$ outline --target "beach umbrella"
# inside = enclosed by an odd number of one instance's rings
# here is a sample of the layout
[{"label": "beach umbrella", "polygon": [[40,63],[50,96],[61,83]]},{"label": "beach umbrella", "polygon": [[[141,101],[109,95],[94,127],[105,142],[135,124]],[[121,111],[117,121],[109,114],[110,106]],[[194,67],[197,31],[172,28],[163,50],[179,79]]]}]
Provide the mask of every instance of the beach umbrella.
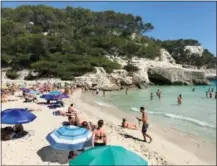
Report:
[{"label": "beach umbrella", "polygon": [[[40,98],[43,98],[47,100],[54,100],[54,97],[56,96],[49,94],[42,94],[44,95],[40,96]],[[56,100],[56,99],[55,98],[55,100]]]},{"label": "beach umbrella", "polygon": [[136,165],[147,166],[148,164],[148,162],[141,157],[135,153],[124,148],[120,146],[112,146],[108,145],[110,146],[101,146],[92,148],[82,153],[78,156],[69,162],[69,166],[82,165],[90,166],[95,165]]},{"label": "beach umbrella", "polygon": [[69,98],[69,96],[65,94],[61,94],[54,97],[54,98],[58,100],[58,99]]},{"label": "beach umbrella", "polygon": [[26,109],[18,108],[13,108],[11,109],[7,109],[1,112],[1,123],[6,124],[23,124],[31,122],[37,117]]},{"label": "beach umbrella", "polygon": [[29,92],[31,90],[27,88],[22,88],[20,89],[24,92]]},{"label": "beach umbrella", "polygon": [[56,91],[52,91],[48,94],[55,95],[60,95],[62,93],[60,91],[54,90]]},{"label": "beach umbrella", "polygon": [[63,126],[56,130],[55,130],[49,134],[48,134],[46,138],[47,140],[53,148],[61,150],[66,150],[70,151],[75,150],[80,150],[91,146],[92,132],[85,128],[82,128],[74,126]]}]

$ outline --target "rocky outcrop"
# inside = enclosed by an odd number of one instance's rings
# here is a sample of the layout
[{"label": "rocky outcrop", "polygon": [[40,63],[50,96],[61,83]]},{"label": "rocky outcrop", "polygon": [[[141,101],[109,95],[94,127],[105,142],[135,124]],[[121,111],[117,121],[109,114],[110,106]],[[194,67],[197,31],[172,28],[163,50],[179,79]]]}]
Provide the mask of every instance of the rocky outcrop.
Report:
[{"label": "rocky outcrop", "polygon": [[176,64],[175,60],[170,54],[167,50],[163,49],[160,49],[161,56],[155,59],[155,60],[160,61],[161,61],[172,64]]},{"label": "rocky outcrop", "polygon": [[204,51],[204,48],[201,46],[185,46],[184,49],[184,51],[188,50],[190,54],[195,54],[201,57]]},{"label": "rocky outcrop", "polygon": [[[202,70],[185,68],[181,65],[175,63],[175,61],[169,53],[165,49],[161,49],[161,56],[154,60],[147,59],[143,58],[133,57],[130,61],[130,63],[138,68],[138,71],[134,72],[127,72],[125,69],[115,70],[111,73],[106,73],[104,69],[100,67],[96,67],[96,73],[88,73],[84,75],[79,77],[75,77],[75,79],[70,81],[62,81],[57,78],[49,79],[50,82],[66,82],[88,89],[94,89],[115,90],[120,89],[126,86],[131,87],[145,88],[149,85],[154,83],[155,84],[180,84],[178,85],[187,84],[185,85],[194,84],[209,84],[206,78],[207,74],[214,76],[216,79],[215,69],[211,70],[204,69]],[[116,61],[123,67],[127,65],[130,60],[125,57],[107,55],[107,58],[112,61]],[[25,70],[18,73],[20,74],[19,80],[23,80],[29,71]],[[3,80],[8,80],[5,75],[5,72],[2,72],[2,76]],[[39,79],[40,82],[48,81],[48,79]]]},{"label": "rocky outcrop", "polygon": [[208,80],[205,77],[205,73],[200,71],[188,70],[184,70],[186,69],[172,67],[168,68],[164,68],[157,67],[150,69],[149,69],[148,73],[150,81],[157,84],[170,84],[183,85],[187,85],[191,84],[200,85],[209,84]]},{"label": "rocky outcrop", "polygon": [[96,68],[96,73],[85,74],[84,76],[76,77],[75,78],[75,83],[77,86],[81,86],[87,89],[96,89],[111,90],[115,90],[119,89],[118,85],[112,82],[111,81],[108,77],[108,75],[103,68],[99,67],[101,68]]}]

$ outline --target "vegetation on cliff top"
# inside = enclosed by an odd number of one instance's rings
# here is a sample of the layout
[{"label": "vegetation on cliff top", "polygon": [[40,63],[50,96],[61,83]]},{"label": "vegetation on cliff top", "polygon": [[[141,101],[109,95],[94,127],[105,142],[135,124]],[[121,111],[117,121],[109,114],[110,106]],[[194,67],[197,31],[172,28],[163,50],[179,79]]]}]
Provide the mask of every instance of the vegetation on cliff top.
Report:
[{"label": "vegetation on cliff top", "polygon": [[[13,77],[18,76],[13,72],[14,70],[31,69],[39,72],[39,77],[59,77],[63,79],[71,79],[75,76],[79,76],[85,73],[95,71],[94,67],[99,66],[104,67],[107,72],[112,72],[113,69],[119,69],[120,65],[116,62],[110,62],[104,55],[114,55],[130,57],[135,56],[153,59],[160,55],[160,48],[164,47],[171,52],[176,47],[174,43],[169,43],[160,41],[156,41],[144,36],[146,32],[155,29],[151,23],[145,23],[140,16],[134,16],[130,14],[117,13],[113,11],[95,12],[81,8],[66,7],[65,9],[58,9],[42,5],[34,6],[23,5],[14,9],[10,8],[2,8],[2,19],[1,23],[2,31],[2,67],[12,67],[12,71],[7,73]],[[134,32],[137,36],[135,40],[130,39]],[[211,56],[207,49],[205,52],[207,57]],[[178,62],[183,60],[175,58]],[[199,62],[205,62],[201,60]]]}]

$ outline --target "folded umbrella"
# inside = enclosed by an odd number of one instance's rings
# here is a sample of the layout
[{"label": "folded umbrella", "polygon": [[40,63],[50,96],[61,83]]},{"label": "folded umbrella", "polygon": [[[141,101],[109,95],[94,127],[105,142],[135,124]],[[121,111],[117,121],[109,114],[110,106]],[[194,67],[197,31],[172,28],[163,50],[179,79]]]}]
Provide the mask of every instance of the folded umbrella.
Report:
[{"label": "folded umbrella", "polygon": [[124,148],[120,146],[102,146],[100,147],[96,147],[89,149],[78,156],[69,162],[69,166],[82,165],[90,166],[97,165],[101,166],[102,165],[134,165],[147,166],[148,164],[148,162],[141,157],[135,153]]},{"label": "folded umbrella", "polygon": [[74,126],[63,126],[56,130],[55,130],[49,134],[48,134],[46,138],[47,140],[53,148],[61,150],[68,150],[68,151],[84,149],[84,148],[89,147],[91,146],[92,132],[85,128],[82,128]]},{"label": "folded umbrella", "polygon": [[7,109],[1,112],[1,123],[6,124],[23,124],[31,122],[36,119],[36,116],[30,112],[26,109],[18,108],[15,108],[11,109]]}]

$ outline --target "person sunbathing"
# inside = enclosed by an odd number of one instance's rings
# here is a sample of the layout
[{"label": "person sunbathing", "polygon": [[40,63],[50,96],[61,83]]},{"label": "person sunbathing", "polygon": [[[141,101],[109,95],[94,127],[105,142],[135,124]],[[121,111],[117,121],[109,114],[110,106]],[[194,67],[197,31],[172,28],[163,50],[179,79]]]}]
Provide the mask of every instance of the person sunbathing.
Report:
[{"label": "person sunbathing", "polygon": [[121,126],[125,128],[132,129],[137,129],[137,126],[133,124],[130,124],[125,121],[127,120],[123,118],[122,125]]}]

